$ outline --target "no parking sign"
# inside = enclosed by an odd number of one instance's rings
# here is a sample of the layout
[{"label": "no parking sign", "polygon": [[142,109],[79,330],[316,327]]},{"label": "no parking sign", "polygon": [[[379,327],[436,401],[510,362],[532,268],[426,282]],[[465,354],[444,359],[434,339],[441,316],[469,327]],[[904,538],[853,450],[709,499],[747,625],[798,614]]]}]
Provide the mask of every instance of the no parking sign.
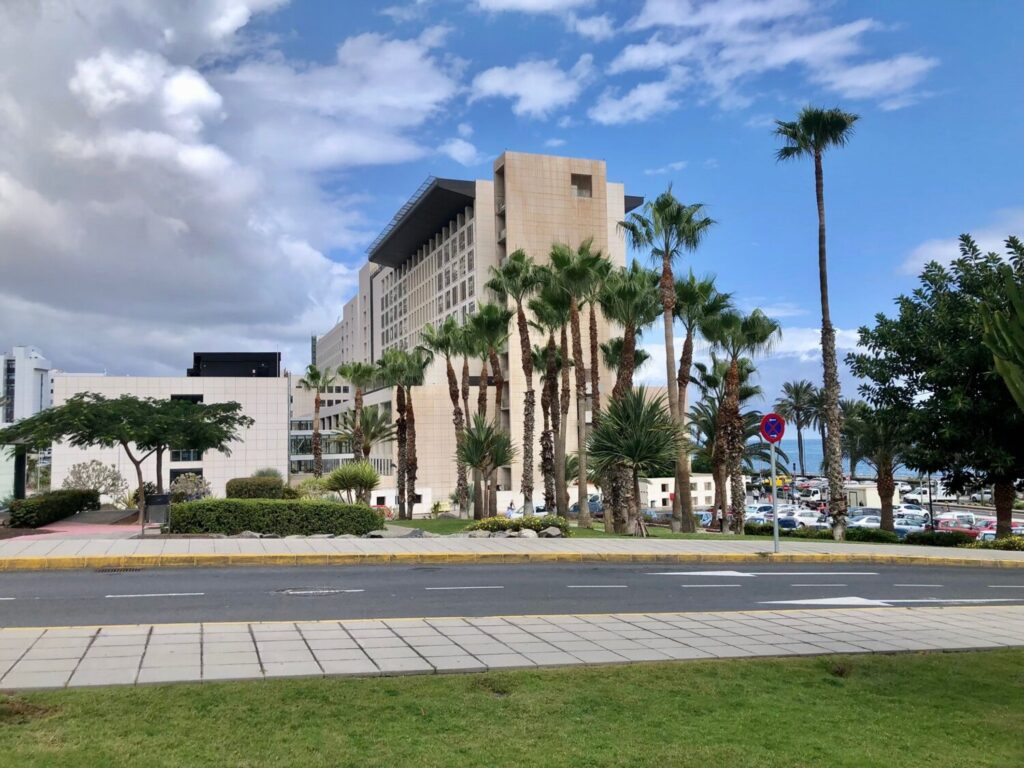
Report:
[{"label": "no parking sign", "polygon": [[785,430],[785,421],[778,413],[768,413],[761,418],[760,427],[760,434],[766,441],[773,444],[779,442],[783,437]]}]

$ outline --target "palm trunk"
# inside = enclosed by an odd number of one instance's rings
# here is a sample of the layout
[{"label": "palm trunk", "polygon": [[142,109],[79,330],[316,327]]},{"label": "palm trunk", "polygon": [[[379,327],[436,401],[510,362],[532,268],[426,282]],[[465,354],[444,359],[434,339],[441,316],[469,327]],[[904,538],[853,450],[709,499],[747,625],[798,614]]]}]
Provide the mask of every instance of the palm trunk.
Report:
[{"label": "palm trunk", "polygon": [[716,439],[716,450],[719,450],[722,463],[722,476],[723,488],[728,476],[733,478],[729,505],[733,513],[731,525],[735,531],[737,524],[742,532],[742,511],[745,498],[745,493],[740,479],[738,493],[735,478],[738,472],[743,445],[743,422],[739,412],[739,375],[737,358],[733,358],[726,376],[724,396],[717,418],[718,432]]},{"label": "palm trunk", "polygon": [[481,520],[484,516],[484,508],[482,483],[479,469],[474,469],[473,500],[473,516],[475,520]]},{"label": "palm trunk", "polygon": [[[493,347],[488,350],[494,379],[494,408],[493,423],[497,429],[502,429],[502,411],[504,379],[499,356]],[[497,466],[490,473],[489,486],[489,516],[496,516],[497,512],[496,500],[497,486]]]},{"label": "palm trunk", "polygon": [[406,451],[407,455],[406,466],[407,486],[406,490],[408,519],[413,519],[416,501],[416,485],[418,466],[418,460],[416,442],[416,436],[415,417],[412,394],[412,387],[407,387],[406,419]]},{"label": "palm trunk", "polygon": [[558,439],[555,450],[556,487],[558,515],[563,517],[567,516],[569,507],[567,481],[565,474],[566,470],[566,449],[568,417],[570,398],[568,337],[566,328],[562,326],[560,342],[562,363],[559,408],[560,413]]},{"label": "palm trunk", "polygon": [[488,364],[485,357],[481,362],[481,367],[478,390],[477,413],[482,417],[486,417],[487,396],[487,388],[489,383]]},{"label": "palm trunk", "polygon": [[548,515],[556,508],[556,499],[554,434],[558,432],[558,414],[555,395],[555,382],[557,377],[556,360],[556,348],[553,334],[549,334],[547,347],[546,364],[542,392],[542,409],[544,417],[544,431],[541,438],[542,458],[542,470],[544,485],[545,509]]},{"label": "palm trunk", "polygon": [[798,449],[798,456],[801,476],[806,476],[804,453],[804,444],[802,434],[802,427],[803,425],[800,418],[795,418],[795,424],[797,433]]},{"label": "palm trunk", "polygon": [[[676,529],[677,521],[679,530],[686,532],[694,532],[696,527],[693,511],[693,504],[691,492],[691,460],[688,438],[681,443],[677,461],[676,482],[676,497],[681,495],[680,516],[678,522],[673,515],[672,528]],[[693,329],[687,329],[681,354],[677,379],[680,417],[685,438],[689,437],[687,429],[688,415],[688,386],[690,380],[693,356]]]},{"label": "palm trunk", "polygon": [[406,519],[406,495],[405,491],[407,451],[407,443],[406,418],[405,414],[406,408],[404,388],[400,384],[396,389],[396,411],[398,415],[395,421],[398,453],[397,462],[397,474],[396,483],[397,501],[399,509],[399,519]]},{"label": "palm trunk", "polygon": [[155,452],[156,470],[156,483],[157,493],[162,494],[164,493],[163,473],[163,456],[165,449],[164,447],[158,447]]},{"label": "palm trunk", "polygon": [[[361,424],[363,408],[363,395],[362,388],[357,386],[354,393],[353,422],[352,438],[353,444],[352,449],[354,454],[362,450],[363,442],[363,433]],[[369,495],[367,492],[366,499],[368,501]]]},{"label": "palm trunk", "polygon": [[[450,399],[452,404],[453,422],[457,447],[461,445],[464,435],[464,417],[459,398],[459,388],[454,369],[451,362],[451,358],[446,356],[446,368]],[[468,510],[468,492],[467,469],[463,460],[459,458],[457,449],[456,455],[457,471],[456,494],[461,515],[464,510]]]},{"label": "palm trunk", "polygon": [[617,401],[621,399],[627,391],[632,389],[635,366],[636,334],[635,324],[629,322],[624,328],[622,355],[615,382],[612,392],[612,399]]},{"label": "palm trunk", "polygon": [[587,399],[586,384],[587,372],[584,364],[579,312],[576,300],[574,297],[570,303],[570,321],[572,336],[573,357],[575,366],[575,373],[577,417],[578,470],[577,477],[579,517],[578,522],[579,527],[586,528],[592,527],[589,505],[586,438],[586,403]]},{"label": "palm trunk", "polygon": [[[742,464],[738,457],[734,456],[730,470],[731,491],[733,514],[732,527],[734,532],[742,535],[744,523],[746,491],[742,473]],[[737,504],[736,499],[740,500]]]},{"label": "palm trunk", "polygon": [[720,490],[720,509],[719,521],[721,524],[721,530],[724,531],[726,524],[729,520],[730,500],[726,491],[728,484],[728,462],[723,458],[719,463],[717,467],[716,486],[716,495],[718,495]]},{"label": "palm trunk", "polygon": [[595,429],[599,426],[601,406],[600,387],[600,365],[598,331],[594,302],[592,301],[589,307],[589,326],[590,360],[591,406],[593,428]]},{"label": "palm trunk", "polygon": [[471,420],[469,404],[470,388],[469,364],[468,357],[464,357],[461,375],[461,395],[464,414],[467,426]]},{"label": "palm trunk", "polygon": [[314,477],[319,478],[323,475],[323,468],[321,444],[320,427],[319,417],[321,405],[320,392],[316,392],[314,400],[314,414],[312,440],[312,447],[314,462]]},{"label": "palm trunk", "polygon": [[838,541],[845,539],[846,513],[846,501],[843,490],[841,437],[842,417],[839,407],[840,392],[835,345],[835,333],[830,316],[827,268],[825,208],[824,204],[822,158],[820,152],[815,152],[814,158],[815,170],[815,183],[818,218],[818,262],[822,320],[821,335],[825,407],[827,472],[829,487],[829,511],[832,517],[834,538]]},{"label": "palm trunk", "polygon": [[892,459],[877,462],[877,488],[880,500],[881,514],[880,526],[882,530],[894,532],[893,500],[895,491],[894,472]]},{"label": "palm trunk", "polygon": [[993,500],[996,511],[996,538],[1009,537],[1012,533],[1012,512],[1015,499],[1015,488],[1012,480],[995,481],[993,488]]},{"label": "palm trunk", "polygon": [[[662,247],[662,273],[659,284],[663,310],[664,339],[666,359],[666,389],[671,419],[682,429],[683,425],[679,410],[679,392],[675,374],[674,326],[675,288],[671,262],[672,245],[666,240]],[[682,495],[679,491],[680,476],[678,462],[675,474],[677,490],[672,499],[672,530],[680,530],[682,517]]]},{"label": "palm trunk", "polygon": [[520,352],[522,360],[522,367],[526,385],[524,401],[524,419],[523,434],[521,491],[524,498],[524,515],[533,515],[534,459],[535,403],[535,395],[533,383],[533,362],[527,318],[522,306],[522,301],[517,301],[517,323],[520,339]]}]

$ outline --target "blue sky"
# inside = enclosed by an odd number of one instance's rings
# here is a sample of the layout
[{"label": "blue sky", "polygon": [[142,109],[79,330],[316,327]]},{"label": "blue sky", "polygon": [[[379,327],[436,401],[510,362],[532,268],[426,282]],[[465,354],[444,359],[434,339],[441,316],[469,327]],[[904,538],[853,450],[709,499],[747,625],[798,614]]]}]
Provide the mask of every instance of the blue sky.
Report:
[{"label": "blue sky", "polygon": [[[311,332],[324,332],[348,295],[366,245],[426,176],[481,177],[503,149],[605,158],[611,178],[650,198],[672,183],[679,198],[704,202],[719,223],[690,263],[698,272],[713,272],[744,308],[761,306],[785,323],[779,354],[762,364],[764,388],[773,394],[787,377],[821,378],[814,354],[818,312],[813,181],[810,163],[776,164],[772,119],[792,117],[803,104],[839,105],[863,116],[851,145],[825,159],[833,319],[847,348],[856,328],[913,286],[922,261],[952,256],[958,233],[971,230],[989,248],[1024,226],[1020,132],[1024,110],[1020,82],[1024,7],[1013,3],[815,2],[811,0],[469,0],[395,0],[389,3],[242,0],[150,5],[144,13],[130,0],[66,1],[78,15],[0,11],[4,57],[27,65],[0,84],[6,150],[0,150],[0,234],[7,234],[0,343],[37,343],[65,368],[149,373],[177,371],[197,348],[279,348],[294,367],[302,363]],[[28,46],[50,52],[48,62],[27,55]],[[133,290],[140,280],[151,287],[145,300]]]}]

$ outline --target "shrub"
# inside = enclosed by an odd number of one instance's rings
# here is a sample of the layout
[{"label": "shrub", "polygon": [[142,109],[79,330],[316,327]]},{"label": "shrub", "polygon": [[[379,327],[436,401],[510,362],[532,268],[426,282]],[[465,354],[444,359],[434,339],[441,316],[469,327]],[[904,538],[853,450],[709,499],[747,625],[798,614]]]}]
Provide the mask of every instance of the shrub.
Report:
[{"label": "shrub", "polygon": [[899,538],[897,534],[893,532],[883,530],[879,528],[853,527],[846,529],[846,540],[857,542],[899,543]]},{"label": "shrub", "polygon": [[301,481],[296,488],[300,498],[319,499],[330,498],[334,495],[326,486],[324,478],[309,477]]},{"label": "shrub", "polygon": [[548,515],[546,516],[527,516],[511,519],[503,517],[492,517],[474,522],[467,526],[466,530],[483,530],[493,532],[510,530],[519,531],[525,528],[538,532],[549,527],[558,527],[562,532],[563,536],[571,535],[567,519],[563,517]]},{"label": "shrub", "polygon": [[364,498],[380,484],[380,476],[370,463],[364,460],[343,463],[326,477],[324,485],[329,490],[344,493],[347,501],[351,502]]},{"label": "shrub", "polygon": [[172,503],[178,503],[206,498],[212,494],[209,482],[203,476],[192,473],[186,473],[175,478],[169,487]]},{"label": "shrub", "polygon": [[70,469],[62,484],[62,488],[66,490],[95,490],[101,495],[116,497],[124,495],[128,489],[128,483],[114,465],[106,465],[95,459],[88,462],[74,464]]},{"label": "shrub", "polygon": [[225,488],[227,498],[270,499],[282,499],[283,483],[280,477],[247,477],[245,478],[235,478],[228,481]]},{"label": "shrub", "polygon": [[[137,486],[135,489],[114,500],[114,504],[119,507],[127,509],[137,507],[138,503],[138,496],[139,490]],[[151,482],[145,482],[143,486],[143,491],[144,495],[151,495],[157,493],[157,487],[155,483]]]},{"label": "shrub", "polygon": [[280,471],[271,467],[267,467],[258,469],[252,473],[251,477],[258,478],[275,478],[283,482],[284,479]]},{"label": "shrub", "polygon": [[1024,551],[1024,536],[1012,536],[990,541],[984,541],[976,542],[970,546],[973,548],[999,550]]},{"label": "shrub", "polygon": [[909,532],[904,540],[908,544],[945,547],[956,547],[973,544],[976,540],[967,534],[955,531],[940,532],[930,531]]},{"label": "shrub", "polygon": [[282,489],[282,494],[281,498],[287,500],[293,500],[301,498],[299,491],[289,486],[284,486]]},{"label": "shrub", "polygon": [[[744,535],[773,535],[773,525],[768,523],[752,523],[748,522],[744,524]],[[780,531],[781,534],[784,531]]]},{"label": "shrub", "polygon": [[81,511],[99,508],[99,493],[93,489],[65,489],[14,501],[11,505],[11,514],[9,522],[10,527],[21,527],[36,528],[62,519]]},{"label": "shrub", "polygon": [[170,533],[192,534],[213,533],[232,535],[247,531],[280,535],[345,534],[361,535],[382,528],[384,522],[380,515],[366,505],[314,500],[250,499],[207,499],[172,505],[168,527]]},{"label": "shrub", "polygon": [[[799,538],[808,539],[832,539],[833,536],[831,530],[827,529],[822,530],[809,528],[798,528],[794,529],[780,528],[779,533],[781,537]],[[769,536],[773,535],[773,525],[770,523],[744,523],[744,534],[749,535],[760,535]]]}]

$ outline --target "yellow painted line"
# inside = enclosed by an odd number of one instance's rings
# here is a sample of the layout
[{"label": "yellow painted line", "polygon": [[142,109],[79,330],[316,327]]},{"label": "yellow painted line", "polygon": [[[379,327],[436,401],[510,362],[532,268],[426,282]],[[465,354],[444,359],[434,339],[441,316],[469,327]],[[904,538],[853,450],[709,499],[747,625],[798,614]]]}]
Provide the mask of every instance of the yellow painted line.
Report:
[{"label": "yellow painted line", "polygon": [[476,553],[429,552],[425,553],[222,553],[48,557],[0,557],[0,571],[22,571],[88,569],[107,567],[130,567],[153,568],[249,566],[275,567],[292,566],[419,564],[460,564],[597,563],[642,564],[844,564],[909,565],[956,567],[1024,568],[1024,559],[989,559],[940,556],[858,553],[721,553],[607,552],[589,553],[572,551],[538,552],[489,552]]}]

